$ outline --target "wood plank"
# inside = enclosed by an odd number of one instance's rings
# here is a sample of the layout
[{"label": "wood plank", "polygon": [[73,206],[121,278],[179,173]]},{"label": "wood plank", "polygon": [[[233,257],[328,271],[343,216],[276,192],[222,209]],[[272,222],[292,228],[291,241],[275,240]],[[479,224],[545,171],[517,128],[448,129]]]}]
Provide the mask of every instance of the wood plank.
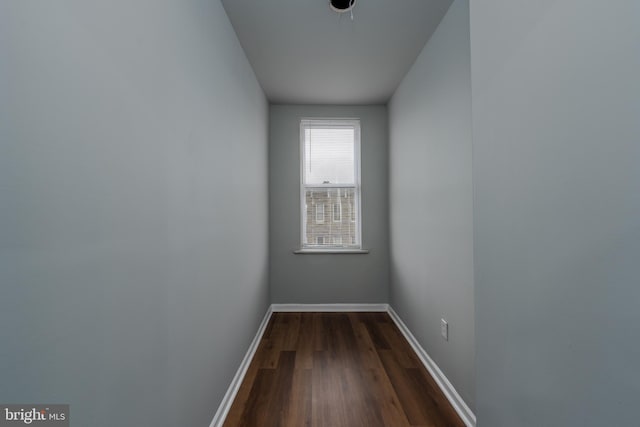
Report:
[{"label": "wood plank", "polygon": [[268,404],[266,413],[261,420],[260,426],[279,426],[285,424],[288,406],[292,390],[293,374],[295,362],[295,352],[291,351],[282,351],[279,357],[278,365],[270,388]]},{"label": "wood plank", "polygon": [[327,349],[327,334],[324,329],[323,320],[323,315],[326,313],[313,313],[312,323],[314,342],[314,351],[323,351]]},{"label": "wood plank", "polygon": [[366,387],[373,391],[376,401],[378,407],[385,426],[394,427],[408,427],[409,423],[400,404],[397,396],[391,385],[376,351],[374,345],[360,316],[355,313],[350,313],[349,318],[355,333],[356,340],[358,344],[358,349],[362,362],[364,379],[366,382]]},{"label": "wood plank", "polygon": [[312,369],[294,369],[290,398],[286,410],[286,415],[282,425],[285,427],[310,427],[312,424]]},{"label": "wood plank", "polygon": [[298,346],[299,337],[301,322],[301,313],[277,313],[279,314],[283,314],[286,321],[284,328],[282,341],[282,345],[281,349],[287,351],[293,351],[297,350]]},{"label": "wood plank", "polygon": [[239,425],[239,423],[253,387],[259,370],[260,363],[256,363],[259,357],[260,348],[254,356],[254,359],[247,370],[245,376],[227,416],[224,426],[232,426]]},{"label": "wood plank", "polygon": [[346,425],[357,427],[384,427],[384,421],[375,394],[364,377],[366,374],[361,369],[342,369],[342,377],[344,394],[347,398],[347,421]]},{"label": "wood plank", "polygon": [[260,426],[268,414],[268,407],[270,394],[269,392],[271,388],[275,374],[275,370],[271,369],[260,369],[257,374],[252,387],[251,392],[242,412],[240,419],[237,424],[228,419],[225,425],[230,427],[241,426],[251,427],[256,426]]},{"label": "wood plank", "polygon": [[364,368],[373,369],[381,369],[381,365],[375,349],[375,346],[372,341],[366,327],[362,321],[362,319],[354,313],[350,313],[350,321],[354,330],[355,339],[362,364]]},{"label": "wood plank", "polygon": [[384,323],[378,323],[377,325],[379,330],[389,344],[389,348],[393,350],[396,358],[403,367],[408,368],[417,368],[420,364],[419,360],[404,337],[395,325],[396,324]]},{"label": "wood plank", "polygon": [[296,369],[306,369],[311,370],[312,366],[314,347],[313,320],[313,313],[301,313],[300,324],[296,349]]},{"label": "wood plank", "polygon": [[348,426],[347,409],[345,405],[345,398],[342,391],[341,375],[335,364],[332,361],[327,351],[316,351],[314,355],[312,374],[312,427],[327,427]]},{"label": "wood plank", "polygon": [[380,321],[380,317],[375,315],[379,313],[364,313],[363,318],[364,316],[363,322],[373,342],[376,349],[390,349],[390,346],[381,331],[378,324]]},{"label": "wood plank", "polygon": [[431,389],[428,383],[418,378],[423,376],[423,372],[416,368],[403,368],[391,350],[378,350],[379,354],[391,383],[399,398],[405,413],[411,425],[426,425],[437,427],[459,426],[464,427],[460,420],[452,420],[450,416],[455,415],[454,410],[443,412],[440,405],[445,404],[450,407],[449,403],[438,389],[438,393],[443,399],[437,398],[434,394],[435,390]]},{"label": "wood plank", "polygon": [[364,373],[368,386],[373,392],[383,421],[385,426],[390,427],[409,427],[410,424],[398,397],[383,369],[367,369]]},{"label": "wood plank", "polygon": [[390,318],[386,313],[274,313],[225,422],[225,427],[281,426],[290,427],[415,427],[420,426],[443,427],[463,427],[464,425]]},{"label": "wood plank", "polygon": [[331,356],[340,367],[344,369],[356,369],[360,367],[361,363],[361,358],[358,350],[358,346],[354,332],[347,313],[332,313],[329,317],[330,329],[332,334],[330,346],[329,347]]},{"label": "wood plank", "polygon": [[262,339],[260,347],[261,352],[259,359],[261,368],[271,369],[275,369],[278,363],[280,354],[283,348],[283,344],[286,332],[287,332],[286,326],[283,326],[282,317],[282,313],[274,313],[268,325],[269,333],[268,337]]},{"label": "wood plank", "polygon": [[434,426],[439,427],[465,427],[463,422],[459,419],[457,414],[449,402],[425,368],[421,367],[422,368],[410,369],[408,371],[415,385],[416,394],[429,399],[434,405],[425,405],[425,409],[429,412],[428,417],[434,421]]},{"label": "wood plank", "polygon": [[405,414],[411,425],[422,425],[428,423],[428,418],[424,413],[420,400],[422,396],[416,396],[413,382],[407,371],[400,365],[393,355],[392,350],[378,350],[379,356],[382,362],[386,373],[400,401]]}]

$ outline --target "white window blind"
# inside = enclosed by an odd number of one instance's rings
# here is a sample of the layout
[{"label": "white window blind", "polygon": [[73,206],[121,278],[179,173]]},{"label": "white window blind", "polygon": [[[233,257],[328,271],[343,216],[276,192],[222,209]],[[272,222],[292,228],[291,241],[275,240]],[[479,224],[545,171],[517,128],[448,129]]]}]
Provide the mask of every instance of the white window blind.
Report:
[{"label": "white window blind", "polygon": [[[329,249],[361,249],[360,180],[360,121],[355,119],[303,119],[300,126],[301,142],[301,244],[302,248]],[[332,239],[320,238],[327,235],[334,236]],[[342,211],[349,212],[350,216],[342,215]]]}]

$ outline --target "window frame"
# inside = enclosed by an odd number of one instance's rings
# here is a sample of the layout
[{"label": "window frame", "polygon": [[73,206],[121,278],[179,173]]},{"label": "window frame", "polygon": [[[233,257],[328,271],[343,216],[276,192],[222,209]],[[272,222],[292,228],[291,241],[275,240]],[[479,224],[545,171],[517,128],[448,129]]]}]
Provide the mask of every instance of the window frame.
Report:
[{"label": "window frame", "polygon": [[[299,124],[299,133],[300,197],[300,245],[301,251],[323,252],[350,252],[363,250],[362,239],[361,180],[361,123],[359,118],[314,118],[302,117]],[[353,127],[354,131],[354,184],[305,184],[305,157],[306,153],[305,138],[305,130],[314,124],[318,126],[337,127]],[[316,244],[306,242],[306,201],[305,196],[307,191],[336,189],[343,188],[354,189],[353,205],[356,209],[355,222],[355,243],[351,244],[344,243],[338,246],[334,244],[321,246]],[[331,220],[333,220],[333,205],[331,211]],[[343,214],[341,209],[341,220]]]}]

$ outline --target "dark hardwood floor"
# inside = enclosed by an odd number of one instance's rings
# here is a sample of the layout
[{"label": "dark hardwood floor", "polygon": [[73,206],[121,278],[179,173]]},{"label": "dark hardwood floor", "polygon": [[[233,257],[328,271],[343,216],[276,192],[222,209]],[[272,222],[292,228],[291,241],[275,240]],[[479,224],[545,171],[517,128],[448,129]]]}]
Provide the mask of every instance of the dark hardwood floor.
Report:
[{"label": "dark hardwood floor", "polygon": [[307,426],[330,427],[422,426],[439,427],[464,425],[388,315],[384,313],[274,313],[225,422],[224,427],[268,427],[277,426],[298,427]]}]

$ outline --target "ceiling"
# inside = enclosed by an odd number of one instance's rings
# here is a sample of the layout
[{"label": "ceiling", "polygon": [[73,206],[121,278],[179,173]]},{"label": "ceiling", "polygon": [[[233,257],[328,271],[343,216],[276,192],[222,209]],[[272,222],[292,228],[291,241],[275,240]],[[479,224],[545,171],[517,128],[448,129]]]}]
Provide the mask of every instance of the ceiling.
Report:
[{"label": "ceiling", "polygon": [[387,102],[448,9],[453,0],[358,0],[353,10],[355,20],[351,21],[349,13],[339,14],[330,9],[328,0],[222,0],[223,5],[263,89],[271,103],[328,104],[378,104]]}]

